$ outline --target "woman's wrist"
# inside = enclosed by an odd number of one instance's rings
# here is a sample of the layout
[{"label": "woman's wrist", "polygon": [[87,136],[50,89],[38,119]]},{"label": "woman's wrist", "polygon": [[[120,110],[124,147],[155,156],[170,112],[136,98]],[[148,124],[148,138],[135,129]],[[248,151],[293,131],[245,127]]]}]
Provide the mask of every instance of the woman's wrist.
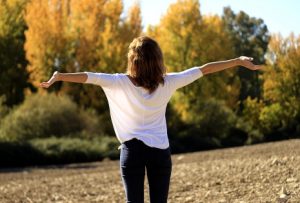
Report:
[{"label": "woman's wrist", "polygon": [[55,74],[55,80],[58,81],[62,81],[62,74],[60,72],[56,71]]},{"label": "woman's wrist", "polygon": [[239,57],[234,59],[235,66],[242,66],[242,62],[240,58]]}]

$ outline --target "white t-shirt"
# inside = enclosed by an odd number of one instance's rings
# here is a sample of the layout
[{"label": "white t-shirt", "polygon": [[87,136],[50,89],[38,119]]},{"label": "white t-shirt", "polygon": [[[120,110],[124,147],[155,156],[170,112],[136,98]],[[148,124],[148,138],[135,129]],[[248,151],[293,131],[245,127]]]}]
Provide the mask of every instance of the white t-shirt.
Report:
[{"label": "white t-shirt", "polygon": [[169,144],[165,114],[167,105],[173,93],[178,89],[191,83],[203,75],[199,67],[194,67],[181,72],[173,73],[167,73],[165,77],[165,81],[164,85],[160,84],[158,88],[153,93],[149,94],[147,90],[142,87],[138,87],[134,85],[126,74],[122,73],[111,74],[101,73],[85,72],[88,77],[85,83],[98,85],[102,87],[108,100],[112,122],[118,140],[122,143],[128,140],[135,138],[142,141],[148,146],[163,149],[169,148]]}]

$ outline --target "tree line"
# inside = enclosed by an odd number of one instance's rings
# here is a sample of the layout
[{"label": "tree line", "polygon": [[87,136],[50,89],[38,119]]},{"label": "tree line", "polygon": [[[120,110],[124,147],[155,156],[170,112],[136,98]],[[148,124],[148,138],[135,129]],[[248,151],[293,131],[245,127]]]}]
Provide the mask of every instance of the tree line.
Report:
[{"label": "tree line", "polygon": [[[300,38],[292,33],[287,37],[283,37],[279,34],[270,33],[263,19],[252,17],[242,11],[236,13],[229,7],[225,7],[221,16],[215,15],[203,15],[200,10],[202,4],[197,0],[180,0],[170,5],[158,24],[143,28],[140,4],[136,3],[125,13],[122,0],[1,0],[0,9],[0,78],[2,82],[0,88],[0,138],[30,139],[12,133],[16,126],[28,126],[29,124],[19,125],[27,119],[20,119],[17,115],[28,115],[17,111],[24,111],[26,100],[34,95],[47,95],[49,91],[55,94],[68,96],[82,111],[88,111],[98,116],[98,124],[102,134],[113,135],[112,126],[110,122],[108,105],[103,92],[96,86],[63,83],[59,83],[47,91],[37,87],[40,82],[48,79],[54,71],[67,72],[87,71],[112,73],[125,72],[127,64],[127,52],[129,44],[133,38],[145,34],[157,40],[162,49],[168,72],[179,71],[213,61],[228,59],[244,55],[254,57],[255,63],[266,64],[262,71],[253,72],[240,67],[205,77],[175,93],[167,109],[168,124],[171,143],[178,152],[217,147],[237,145],[299,137],[300,129],[300,52],[299,48]],[[56,136],[55,131],[36,136],[44,137]],[[41,105],[46,100],[42,98]]]}]

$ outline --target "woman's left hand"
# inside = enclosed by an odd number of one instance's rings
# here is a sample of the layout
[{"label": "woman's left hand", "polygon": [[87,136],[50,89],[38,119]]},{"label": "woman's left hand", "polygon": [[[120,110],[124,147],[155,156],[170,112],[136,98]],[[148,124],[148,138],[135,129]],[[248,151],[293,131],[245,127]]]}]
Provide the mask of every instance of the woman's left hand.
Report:
[{"label": "woman's left hand", "polygon": [[50,79],[46,82],[44,82],[40,83],[40,87],[47,88],[48,88],[54,83],[57,81],[58,81],[59,72],[57,71],[55,71]]}]

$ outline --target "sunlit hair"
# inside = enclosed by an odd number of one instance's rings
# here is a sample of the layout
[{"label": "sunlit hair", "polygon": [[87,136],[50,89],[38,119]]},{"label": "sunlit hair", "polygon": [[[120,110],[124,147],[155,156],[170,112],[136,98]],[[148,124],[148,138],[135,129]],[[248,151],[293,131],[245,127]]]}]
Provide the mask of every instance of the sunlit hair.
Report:
[{"label": "sunlit hair", "polygon": [[143,87],[148,90],[150,94],[156,90],[160,83],[164,85],[164,76],[166,73],[166,69],[164,65],[163,56],[162,52],[157,42],[149,37],[145,36],[141,36],[133,40],[129,46],[128,57],[128,61],[127,74],[132,77],[135,83],[139,86]]}]

